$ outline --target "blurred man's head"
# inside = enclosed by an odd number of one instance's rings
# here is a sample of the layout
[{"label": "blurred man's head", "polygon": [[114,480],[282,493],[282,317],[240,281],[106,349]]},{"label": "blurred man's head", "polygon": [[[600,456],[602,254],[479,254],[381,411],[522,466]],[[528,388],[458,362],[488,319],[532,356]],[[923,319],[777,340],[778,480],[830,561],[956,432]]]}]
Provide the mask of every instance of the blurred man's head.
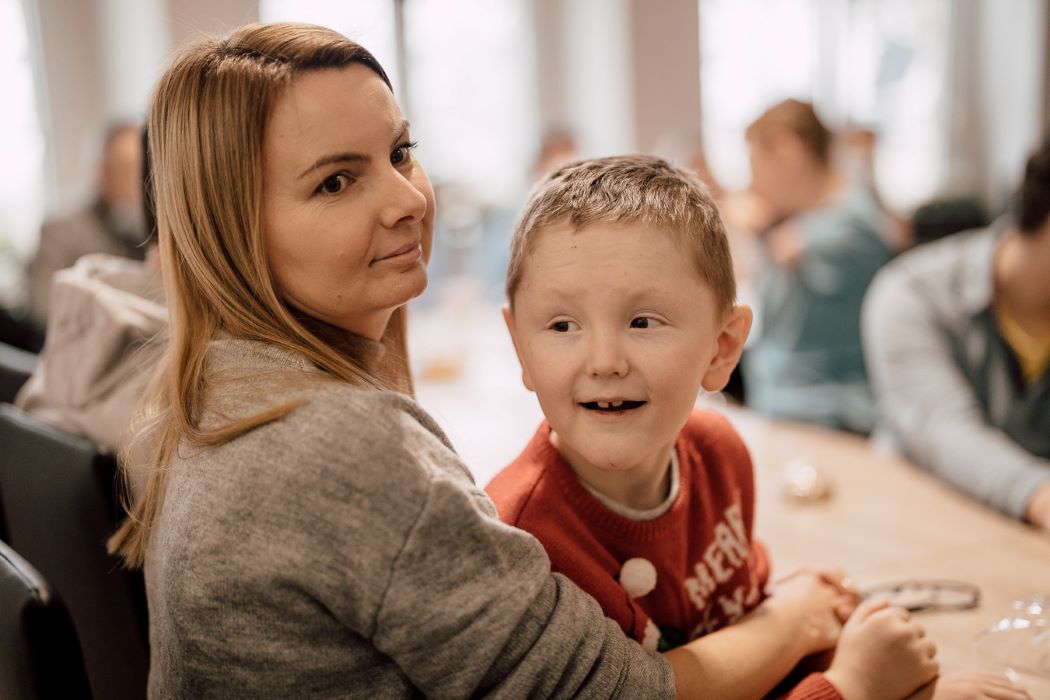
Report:
[{"label": "blurred man's head", "polygon": [[142,195],[142,134],[140,126],[130,123],[121,123],[110,126],[106,133],[103,144],[99,189],[99,198],[109,209],[126,210],[137,210],[141,207]]},{"label": "blurred man's head", "polygon": [[790,99],[774,105],[754,121],[747,129],[746,136],[750,153],[753,190],[767,201],[782,215],[794,214],[796,188],[800,183],[830,171],[832,134],[818,117],[811,104]]},{"label": "blurred man's head", "polygon": [[1050,230],[1050,135],[1048,135],[1040,146],[1030,157],[1026,164],[1023,181],[1017,196],[1016,209],[1018,228],[1027,235],[1047,234]]}]

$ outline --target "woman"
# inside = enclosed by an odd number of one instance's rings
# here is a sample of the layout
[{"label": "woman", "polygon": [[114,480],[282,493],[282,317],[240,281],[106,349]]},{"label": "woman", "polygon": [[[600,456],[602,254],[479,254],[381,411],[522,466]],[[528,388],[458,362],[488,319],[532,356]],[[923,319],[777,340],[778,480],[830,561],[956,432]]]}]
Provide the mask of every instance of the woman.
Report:
[{"label": "woman", "polygon": [[[551,571],[541,546],[525,533],[503,526],[436,424],[413,402],[405,350],[404,304],[424,290],[435,206],[429,180],[412,156],[410,134],[382,69],[367,51],[332,31],[303,25],[246,26],[224,41],[199,43],[177,58],[157,86],[149,122],[162,265],[170,311],[170,346],[149,393],[136,454],[149,453],[145,491],[113,543],[131,566],[145,566],[151,617],[152,697],[258,696],[463,697],[672,697],[676,680],[701,684],[713,695],[732,688],[732,677],[705,678],[705,665],[726,668],[725,660],[704,655],[703,639],[681,648],[669,661],[628,641],[591,598]],[[779,613],[820,621],[799,638],[822,649],[834,642],[838,624],[785,598]]]}]

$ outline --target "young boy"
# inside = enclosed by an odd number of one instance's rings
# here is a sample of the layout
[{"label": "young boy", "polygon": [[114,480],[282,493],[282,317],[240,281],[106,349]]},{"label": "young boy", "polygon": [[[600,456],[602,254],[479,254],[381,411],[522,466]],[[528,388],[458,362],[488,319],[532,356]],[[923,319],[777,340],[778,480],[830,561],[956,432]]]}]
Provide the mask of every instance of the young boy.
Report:
[{"label": "young boy", "polygon": [[[592,160],[560,168],[539,185],[519,221],[512,244],[505,316],[522,368],[524,384],[536,394],[547,419],[521,455],[493,479],[487,489],[504,521],[533,533],[545,545],[555,571],[565,574],[596,598],[610,618],[648,649],[667,651],[706,635],[725,647],[720,673],[738,672],[741,695],[769,693],[805,655],[835,647],[840,623],[857,603],[837,587],[841,574],[800,573],[760,608],[769,571],[766,552],[752,537],[754,490],[751,463],[746,447],[723,416],[693,410],[698,390],[721,391],[738,360],[752,320],[749,308],[735,305],[735,285],[723,223],[701,182],[657,159],[638,156]],[[845,626],[832,667],[825,673],[806,676],[790,695],[804,698],[868,697],[877,683],[881,697],[903,697],[936,674],[932,648],[903,616],[891,632],[893,609],[864,605]],[[747,615],[758,607],[768,614]]]}]

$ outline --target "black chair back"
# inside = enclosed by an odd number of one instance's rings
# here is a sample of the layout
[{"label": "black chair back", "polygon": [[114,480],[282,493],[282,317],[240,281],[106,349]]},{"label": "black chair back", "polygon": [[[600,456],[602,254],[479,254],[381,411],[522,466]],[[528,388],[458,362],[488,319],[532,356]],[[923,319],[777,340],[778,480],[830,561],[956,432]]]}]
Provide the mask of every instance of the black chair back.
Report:
[{"label": "black chair back", "polygon": [[31,562],[61,595],[70,612],[80,641],[92,691],[96,697],[116,700],[145,697],[148,664],[148,634],[142,573],[123,570],[118,559],[106,553],[105,540],[115,529],[122,512],[117,503],[115,486],[116,462],[111,456],[99,454],[93,442],[49,426],[9,404],[0,405],[0,507],[8,543]]},{"label": "black chair back", "polygon": [[19,390],[29,378],[37,365],[37,355],[16,347],[0,342],[0,402],[11,403]]},{"label": "black chair back", "polygon": [[91,698],[79,641],[67,609],[36,570],[4,543],[0,542],[0,698],[7,700],[78,700]]}]

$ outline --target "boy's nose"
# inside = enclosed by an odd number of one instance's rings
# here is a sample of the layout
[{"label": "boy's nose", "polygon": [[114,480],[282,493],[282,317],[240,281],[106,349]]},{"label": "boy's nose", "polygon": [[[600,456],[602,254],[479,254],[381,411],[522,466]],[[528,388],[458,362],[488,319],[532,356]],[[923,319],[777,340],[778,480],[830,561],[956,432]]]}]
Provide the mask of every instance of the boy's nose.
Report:
[{"label": "boy's nose", "polygon": [[629,370],[629,363],[621,345],[616,338],[610,335],[596,333],[590,338],[588,360],[588,370],[591,375],[596,377],[613,376],[625,376]]}]

